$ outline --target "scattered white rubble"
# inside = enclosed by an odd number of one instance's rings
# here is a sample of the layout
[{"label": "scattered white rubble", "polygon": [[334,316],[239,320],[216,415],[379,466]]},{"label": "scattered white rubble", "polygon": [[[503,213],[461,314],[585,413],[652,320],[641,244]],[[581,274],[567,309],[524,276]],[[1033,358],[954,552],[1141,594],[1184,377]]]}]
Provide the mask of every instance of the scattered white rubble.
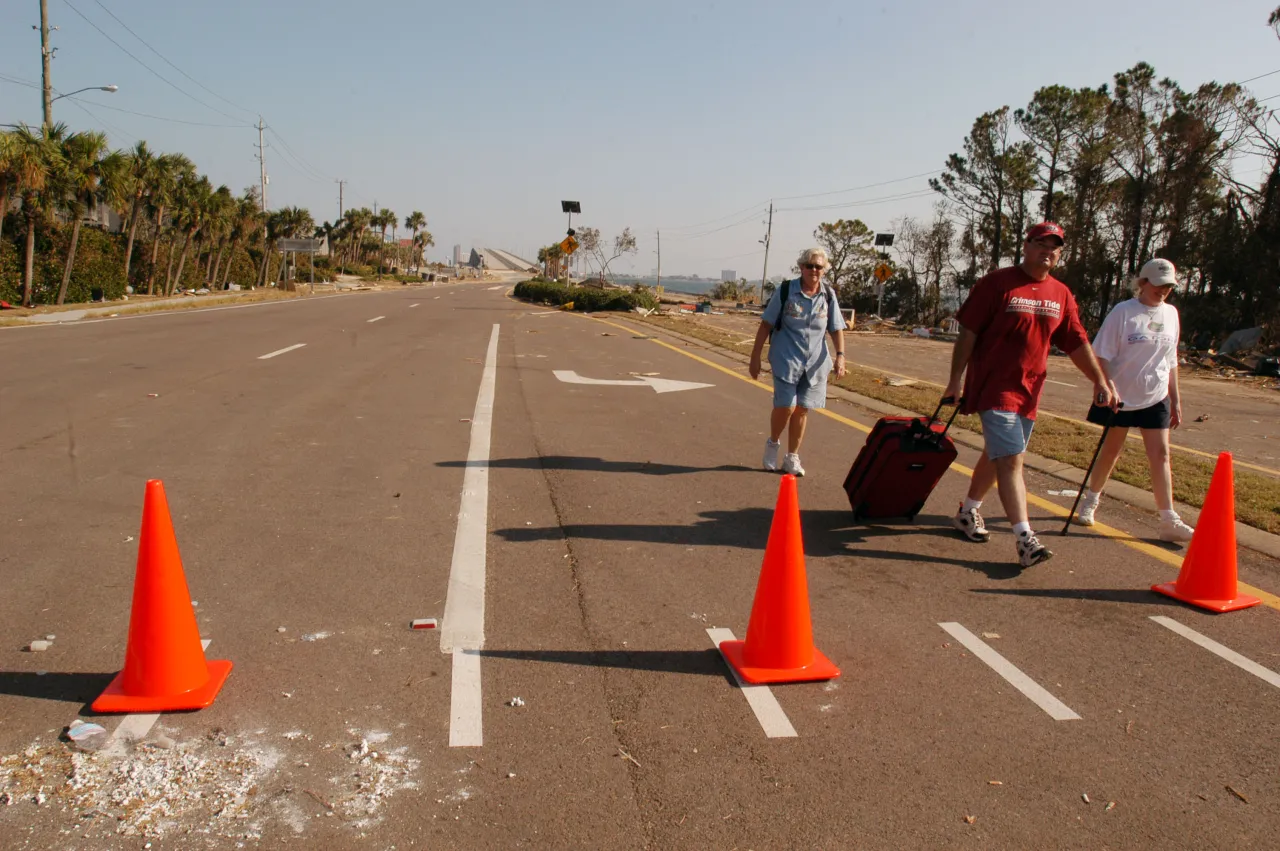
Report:
[{"label": "scattered white rubble", "polygon": [[510,699],[507,703],[508,706],[515,707],[521,707],[525,705],[525,701],[521,697],[517,696]]}]

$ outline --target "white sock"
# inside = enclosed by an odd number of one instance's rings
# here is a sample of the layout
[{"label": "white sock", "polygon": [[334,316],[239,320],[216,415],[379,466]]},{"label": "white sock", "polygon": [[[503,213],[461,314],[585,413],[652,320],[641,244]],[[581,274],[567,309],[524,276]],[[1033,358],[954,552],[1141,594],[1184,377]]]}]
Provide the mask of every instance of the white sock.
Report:
[{"label": "white sock", "polygon": [[771,438],[768,439],[768,443],[774,446],[780,445],[779,441],[771,437]]},{"label": "white sock", "polygon": [[1180,518],[1176,510],[1160,510],[1159,513],[1161,520],[1171,522],[1177,521]]},{"label": "white sock", "polygon": [[966,497],[963,502],[962,507],[962,511],[966,512],[978,509],[982,504],[982,500],[976,500]]},{"label": "white sock", "polygon": [[1101,492],[1095,492],[1090,489],[1086,488],[1084,493],[1083,500],[1086,502],[1096,503],[1100,501]]},{"label": "white sock", "polygon": [[1030,535],[1032,530],[1029,522],[1023,521],[1013,525],[1012,530],[1017,537],[1021,537],[1025,535]]}]

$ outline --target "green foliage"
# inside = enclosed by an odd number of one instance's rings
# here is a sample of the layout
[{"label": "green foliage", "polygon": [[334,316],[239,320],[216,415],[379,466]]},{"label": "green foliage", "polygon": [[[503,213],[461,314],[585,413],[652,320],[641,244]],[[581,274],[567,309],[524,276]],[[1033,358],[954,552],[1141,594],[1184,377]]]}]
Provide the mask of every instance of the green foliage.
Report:
[{"label": "green foliage", "polygon": [[599,311],[630,311],[637,307],[652,309],[658,306],[657,299],[649,292],[607,290],[568,286],[556,282],[534,279],[516,285],[514,295],[518,298],[557,306],[572,302],[576,311],[594,312]]},{"label": "green foliage", "polygon": [[[123,236],[106,233],[93,227],[82,227],[73,270],[67,293],[67,302],[88,302],[96,291],[101,290],[108,299],[118,299],[126,293],[123,272]],[[54,304],[60,286],[72,229],[67,226],[54,229],[39,229],[36,235],[32,299],[34,305]],[[23,234],[12,240],[7,232],[0,248],[0,299],[17,305],[21,301],[23,252]]]}]

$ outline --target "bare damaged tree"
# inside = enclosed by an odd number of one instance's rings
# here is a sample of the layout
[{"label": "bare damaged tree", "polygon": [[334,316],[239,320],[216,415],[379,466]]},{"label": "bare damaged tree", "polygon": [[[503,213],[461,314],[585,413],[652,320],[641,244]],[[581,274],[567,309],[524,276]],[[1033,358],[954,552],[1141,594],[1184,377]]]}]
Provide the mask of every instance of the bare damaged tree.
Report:
[{"label": "bare damaged tree", "polygon": [[627,226],[614,240],[612,246],[612,255],[606,256],[610,247],[601,241],[599,228],[579,227],[576,235],[579,245],[600,275],[602,279],[606,279],[610,273],[609,266],[615,260],[624,255],[637,253],[637,239]]}]

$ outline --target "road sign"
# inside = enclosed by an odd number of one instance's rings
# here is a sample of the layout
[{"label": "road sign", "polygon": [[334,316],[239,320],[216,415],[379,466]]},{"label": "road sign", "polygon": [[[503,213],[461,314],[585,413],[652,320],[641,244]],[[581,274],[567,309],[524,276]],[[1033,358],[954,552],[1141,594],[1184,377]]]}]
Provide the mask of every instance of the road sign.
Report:
[{"label": "road sign", "polygon": [[277,241],[277,250],[284,251],[289,251],[312,252],[318,250],[322,242],[317,239],[302,239],[280,238]]},{"label": "road sign", "polygon": [[876,279],[882,283],[888,280],[892,275],[892,268],[886,263],[880,263],[874,270],[874,275]]},{"label": "road sign", "polygon": [[578,241],[572,236],[567,236],[559,245],[559,246],[564,254],[570,255],[576,251],[579,246]]}]

